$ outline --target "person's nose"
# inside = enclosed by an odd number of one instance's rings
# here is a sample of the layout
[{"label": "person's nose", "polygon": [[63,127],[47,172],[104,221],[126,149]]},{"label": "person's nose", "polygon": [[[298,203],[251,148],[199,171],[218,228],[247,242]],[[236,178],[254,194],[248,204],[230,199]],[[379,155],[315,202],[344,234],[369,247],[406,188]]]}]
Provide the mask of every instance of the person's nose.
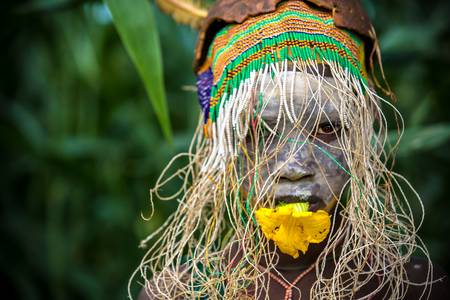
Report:
[{"label": "person's nose", "polygon": [[[309,177],[314,176],[313,170],[308,162],[311,160],[313,154],[309,145],[304,145],[294,150],[290,149],[284,154],[278,162],[280,166],[280,179],[286,179],[290,181],[297,181]],[[286,148],[282,150],[287,150]]]}]

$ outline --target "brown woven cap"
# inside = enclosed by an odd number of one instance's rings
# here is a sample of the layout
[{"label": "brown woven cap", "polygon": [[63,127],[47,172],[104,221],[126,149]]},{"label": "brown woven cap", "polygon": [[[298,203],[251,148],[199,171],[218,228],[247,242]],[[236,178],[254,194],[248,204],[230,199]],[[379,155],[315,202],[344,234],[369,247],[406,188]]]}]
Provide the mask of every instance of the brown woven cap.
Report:
[{"label": "brown woven cap", "polygon": [[[284,0],[218,0],[210,10],[200,30],[195,53],[194,66],[194,71],[197,72],[204,62],[206,58],[209,46],[217,32],[227,24],[234,23],[242,23],[249,17],[271,12],[275,11],[278,3]],[[367,57],[369,58],[376,41],[374,30],[367,14],[363,8],[359,0],[297,0],[307,2],[325,9],[332,11],[335,25],[338,27],[354,31],[362,37],[366,42],[367,49],[368,53]]]}]

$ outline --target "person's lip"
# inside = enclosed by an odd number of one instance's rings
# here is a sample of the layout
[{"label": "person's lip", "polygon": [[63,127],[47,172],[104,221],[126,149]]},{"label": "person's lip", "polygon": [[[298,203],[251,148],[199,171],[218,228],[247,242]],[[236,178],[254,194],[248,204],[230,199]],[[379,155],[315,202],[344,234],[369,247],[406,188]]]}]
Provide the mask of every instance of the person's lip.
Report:
[{"label": "person's lip", "polygon": [[282,203],[290,204],[293,203],[305,202],[309,203],[309,211],[316,211],[321,208],[323,207],[323,202],[321,198],[313,195],[300,196],[298,195],[280,195],[275,197],[275,204],[278,205]]}]

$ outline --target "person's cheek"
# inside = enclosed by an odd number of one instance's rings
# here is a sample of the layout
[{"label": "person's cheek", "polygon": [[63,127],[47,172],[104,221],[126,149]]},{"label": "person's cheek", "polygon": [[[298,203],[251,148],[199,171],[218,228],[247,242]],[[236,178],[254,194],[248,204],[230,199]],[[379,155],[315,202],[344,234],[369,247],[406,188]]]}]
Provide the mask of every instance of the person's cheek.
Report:
[{"label": "person's cheek", "polygon": [[330,211],[335,205],[337,200],[349,177],[346,171],[347,165],[345,162],[345,156],[337,141],[334,141],[329,144],[316,144],[314,156],[315,156],[318,170],[319,178],[316,179],[320,186],[320,192],[325,206],[324,209]]},{"label": "person's cheek", "polygon": [[324,166],[327,172],[325,173],[329,176],[344,176],[346,173],[347,165],[342,147],[336,138],[335,138],[327,143],[323,141],[317,143],[316,151],[320,157],[321,162]]}]

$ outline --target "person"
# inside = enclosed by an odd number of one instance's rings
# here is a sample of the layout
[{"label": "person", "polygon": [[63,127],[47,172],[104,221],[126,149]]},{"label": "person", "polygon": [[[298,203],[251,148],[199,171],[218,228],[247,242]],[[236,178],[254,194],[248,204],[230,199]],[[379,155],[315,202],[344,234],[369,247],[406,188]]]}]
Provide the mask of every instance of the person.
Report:
[{"label": "person", "polygon": [[[194,67],[198,77],[198,90],[202,116],[187,157],[190,163],[169,176],[164,172],[152,192],[159,197],[164,184],[177,177],[183,177],[182,188],[170,198],[179,202],[178,208],[159,229],[142,242],[150,247],[137,273],[145,280],[140,299],[448,299],[448,276],[430,261],[426,247],[420,241],[412,211],[413,202],[421,203],[420,198],[404,178],[390,169],[388,162],[393,156],[395,148],[388,144],[386,117],[381,109],[382,105],[401,116],[390,102],[376,93],[376,86],[383,88],[373,73],[379,54],[375,31],[358,0],[303,0],[254,0],[248,1],[220,0],[212,7],[200,32]],[[413,257],[415,250],[423,251],[424,258]]]}]

